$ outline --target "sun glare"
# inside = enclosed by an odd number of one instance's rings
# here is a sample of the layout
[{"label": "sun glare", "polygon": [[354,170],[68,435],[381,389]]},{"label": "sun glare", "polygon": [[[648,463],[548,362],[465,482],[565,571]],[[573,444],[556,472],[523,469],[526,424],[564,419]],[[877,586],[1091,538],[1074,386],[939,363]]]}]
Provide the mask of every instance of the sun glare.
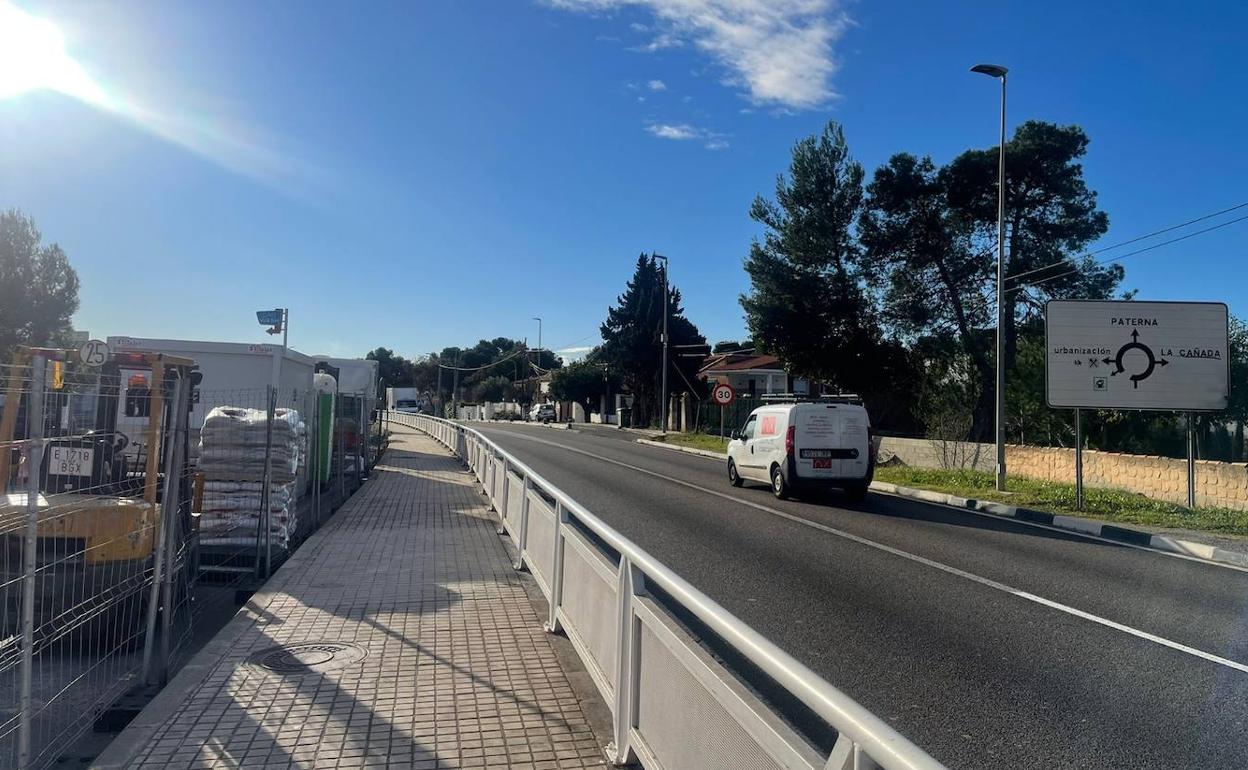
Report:
[{"label": "sun glare", "polygon": [[64,37],[58,28],[50,21],[32,15],[10,3],[0,1],[0,100],[39,90],[53,90],[102,107],[108,102],[103,90],[66,51]]}]

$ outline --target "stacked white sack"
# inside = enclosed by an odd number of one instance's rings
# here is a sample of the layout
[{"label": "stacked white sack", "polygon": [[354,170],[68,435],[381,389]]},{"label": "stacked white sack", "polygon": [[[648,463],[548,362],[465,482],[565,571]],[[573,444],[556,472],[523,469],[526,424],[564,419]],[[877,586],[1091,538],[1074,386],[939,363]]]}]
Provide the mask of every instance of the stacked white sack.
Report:
[{"label": "stacked white sack", "polygon": [[[201,433],[199,468],[205,479],[200,530],[201,543],[205,545],[246,545],[255,541],[262,511],[267,428],[265,411],[234,407],[216,407],[207,415]],[[295,483],[307,430],[296,411],[282,408],[275,411],[268,454],[270,464],[269,521],[274,546],[286,550],[296,529]]]}]

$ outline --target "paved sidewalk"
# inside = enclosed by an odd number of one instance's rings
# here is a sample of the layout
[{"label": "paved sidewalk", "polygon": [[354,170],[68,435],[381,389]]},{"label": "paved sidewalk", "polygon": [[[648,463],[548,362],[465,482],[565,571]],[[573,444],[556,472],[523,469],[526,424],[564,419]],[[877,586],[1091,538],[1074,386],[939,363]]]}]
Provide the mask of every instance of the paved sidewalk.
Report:
[{"label": "paved sidewalk", "polygon": [[[473,479],[438,444],[422,434],[399,428],[373,477],[278,573],[112,744],[93,766],[103,768],[349,768],[584,768],[604,765],[601,747],[498,535]],[[284,652],[271,649],[303,643],[304,647]]]}]

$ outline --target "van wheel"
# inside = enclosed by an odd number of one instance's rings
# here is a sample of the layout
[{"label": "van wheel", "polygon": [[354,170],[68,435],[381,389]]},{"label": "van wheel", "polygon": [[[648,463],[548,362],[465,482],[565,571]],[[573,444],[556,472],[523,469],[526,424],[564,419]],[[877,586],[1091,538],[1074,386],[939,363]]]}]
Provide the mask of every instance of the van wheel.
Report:
[{"label": "van wheel", "polygon": [[785,479],[782,471],[778,465],[772,467],[771,476],[771,485],[773,493],[777,499],[787,499],[789,492],[789,485]]},{"label": "van wheel", "polygon": [[741,487],[743,483],[743,479],[739,474],[734,462],[731,458],[728,463],[728,477],[732,486],[737,487]]}]

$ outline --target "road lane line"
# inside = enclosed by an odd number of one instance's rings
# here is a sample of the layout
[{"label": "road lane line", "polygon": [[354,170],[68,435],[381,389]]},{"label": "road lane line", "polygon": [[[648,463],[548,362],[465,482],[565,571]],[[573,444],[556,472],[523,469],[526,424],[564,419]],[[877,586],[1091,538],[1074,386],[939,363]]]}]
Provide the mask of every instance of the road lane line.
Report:
[{"label": "road lane line", "polygon": [[979,575],[817,522],[749,500],[581,449],[534,436],[506,432],[520,439],[545,444],[657,478],[697,491],[754,508],[781,518],[819,530],[886,553],[918,563],[999,591],[1103,626],[1244,673],[1248,673],[1248,665],[1212,654],[1154,634],[1104,618]]}]

